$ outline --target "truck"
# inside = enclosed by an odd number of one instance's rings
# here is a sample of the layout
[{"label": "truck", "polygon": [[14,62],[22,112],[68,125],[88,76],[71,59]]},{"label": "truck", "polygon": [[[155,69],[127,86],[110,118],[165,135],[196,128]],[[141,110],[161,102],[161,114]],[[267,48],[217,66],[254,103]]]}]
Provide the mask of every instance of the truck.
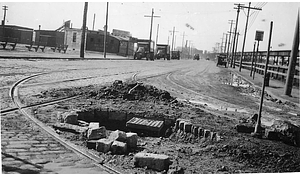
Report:
[{"label": "truck", "polygon": [[170,46],[166,44],[157,44],[156,47],[156,51],[155,58],[157,59],[164,58],[164,61],[165,59],[170,60]]},{"label": "truck", "polygon": [[223,65],[225,66],[225,69],[227,64],[226,58],[226,54],[220,54],[218,55],[217,56],[217,62],[216,66]]},{"label": "truck", "polygon": [[151,46],[149,51],[149,40],[145,39],[138,39],[136,44],[135,45],[134,59],[141,60],[142,58],[146,58],[146,60],[154,60],[154,41],[151,41],[150,44],[151,42]]},{"label": "truck", "polygon": [[180,51],[171,51],[171,59],[175,59],[180,60]]}]

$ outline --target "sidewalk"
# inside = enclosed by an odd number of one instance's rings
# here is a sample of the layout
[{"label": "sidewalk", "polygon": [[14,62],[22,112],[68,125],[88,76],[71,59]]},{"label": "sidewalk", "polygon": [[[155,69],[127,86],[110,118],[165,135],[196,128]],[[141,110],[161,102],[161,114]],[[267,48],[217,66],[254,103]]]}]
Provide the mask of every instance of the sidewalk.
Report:
[{"label": "sidewalk", "polygon": [[[293,103],[300,107],[300,96],[299,87],[293,86],[291,96],[284,95],[284,90],[285,86],[284,81],[277,80],[270,78],[269,85],[268,87],[265,87],[265,91],[274,98],[276,98],[282,101],[283,102],[288,101]],[[241,76],[247,81],[258,88],[260,88],[261,89],[263,81],[263,75],[261,75],[257,73],[255,73],[255,78],[253,81],[253,77],[250,77],[250,71],[245,69],[242,69],[240,73],[239,71],[239,67],[235,67],[237,68],[229,68],[231,71]]]},{"label": "sidewalk", "polygon": [[[80,56],[80,52],[78,51],[69,51],[69,50],[65,53],[61,52],[60,54],[58,51],[54,52],[49,48],[51,47],[46,47],[45,52],[43,52],[39,49],[36,53],[34,49],[33,48],[31,52],[30,50],[29,52],[25,45],[17,45],[15,49],[16,50],[10,50],[10,47],[4,50],[5,49],[0,48],[0,58],[14,58],[31,59],[35,59],[33,58],[40,59],[81,59]],[[84,59],[88,59],[89,60],[93,59],[112,60],[126,60],[133,59],[133,57],[126,57],[110,53],[106,53],[106,59],[104,59],[104,57],[103,52],[89,51],[85,51],[84,55]]]}]

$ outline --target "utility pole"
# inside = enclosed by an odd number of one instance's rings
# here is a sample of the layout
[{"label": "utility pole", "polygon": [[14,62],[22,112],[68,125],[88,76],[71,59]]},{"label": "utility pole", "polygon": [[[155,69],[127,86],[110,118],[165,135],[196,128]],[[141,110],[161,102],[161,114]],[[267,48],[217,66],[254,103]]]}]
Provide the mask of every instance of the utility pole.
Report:
[{"label": "utility pole", "polygon": [[236,41],[235,51],[234,60],[233,68],[235,68],[235,63],[237,55],[238,45],[238,39],[240,34],[238,30]]},{"label": "utility pole", "polygon": [[248,25],[248,21],[249,17],[250,9],[257,10],[263,10],[260,8],[251,7],[251,2],[249,2],[249,7],[245,7],[245,6],[242,8],[248,8],[246,23],[244,35],[243,45],[242,47],[242,51],[241,55],[240,60],[239,72],[241,72],[242,65],[242,61],[243,57],[245,44],[246,38],[247,29]]},{"label": "utility pole", "polygon": [[104,32],[104,58],[106,58],[106,43],[107,37],[108,23],[108,10],[109,2],[107,2],[106,17],[105,34]]},{"label": "utility pole", "polygon": [[255,54],[255,50],[256,42],[254,42],[254,44],[252,56],[251,64],[250,77],[252,76],[253,68],[254,58]]},{"label": "utility pole", "polygon": [[225,44],[224,53],[226,53],[227,43],[227,38],[228,34],[226,33],[225,33],[226,39],[225,40]]},{"label": "utility pole", "polygon": [[94,12],[93,24],[93,29],[94,31],[95,21],[95,16],[96,14]]},{"label": "utility pole", "polygon": [[182,43],[182,56],[183,54],[184,42],[184,37],[188,35],[185,35],[185,32],[183,32],[183,33],[182,37],[183,35]]},{"label": "utility pole", "polygon": [[296,25],[295,30],[293,42],[290,59],[289,60],[289,67],[288,69],[286,82],[284,92],[285,95],[291,95],[292,90],[293,82],[295,71],[297,58],[297,54],[299,50],[298,47],[299,49],[299,9],[298,11]]},{"label": "utility pole", "polygon": [[231,42],[230,42],[232,31],[232,27],[234,20],[228,20],[230,21],[230,25],[229,38],[228,46],[227,51],[227,59],[229,57],[230,47]]},{"label": "utility pole", "polygon": [[172,31],[171,31],[173,36],[172,37],[172,45],[171,49],[173,52],[173,48],[174,44],[173,46],[174,42],[174,33],[179,31],[175,31],[175,27],[174,26]]},{"label": "utility pole", "polygon": [[220,45],[221,50],[220,53],[224,52],[223,51],[223,47],[224,39],[224,33],[222,34],[222,38],[221,47]]},{"label": "utility pole", "polygon": [[82,58],[84,58],[85,45],[85,41],[86,25],[87,14],[88,6],[88,2],[85,2],[84,9],[83,19],[82,34],[81,41],[80,56]]},{"label": "utility pole", "polygon": [[156,43],[157,45],[158,41],[158,35],[159,29],[159,25],[158,23],[157,30]]},{"label": "utility pole", "polygon": [[6,11],[8,10],[8,6],[3,6],[4,13],[4,17],[2,23],[3,27],[5,25],[6,17]]},{"label": "utility pole", "polygon": [[[272,34],[273,25],[273,21],[271,21],[270,25],[270,29],[269,38],[267,54],[265,66],[264,73],[264,78],[262,86],[261,97],[259,109],[259,111],[256,123],[254,133],[252,134],[259,136],[261,136],[261,115],[263,102],[265,86],[266,80],[265,80],[267,76],[268,65],[270,53],[270,49]],[[298,43],[298,45],[297,48],[299,45]]]},{"label": "utility pole", "polygon": [[151,51],[151,44],[152,32],[153,18],[154,17],[161,17],[159,16],[154,16],[154,10],[152,7],[152,11],[151,16],[144,15],[144,17],[151,17],[150,33],[149,46],[149,54]]},{"label": "utility pole", "polygon": [[234,48],[235,46],[236,36],[238,25],[238,21],[240,9],[244,6],[241,6],[244,4],[235,4],[233,5],[238,5],[236,6],[238,7],[233,9],[237,9],[237,13],[236,22],[235,30],[234,34],[235,32],[233,43],[232,56],[230,68],[231,67],[233,66],[233,61],[234,57],[233,59],[234,51],[235,49]]}]

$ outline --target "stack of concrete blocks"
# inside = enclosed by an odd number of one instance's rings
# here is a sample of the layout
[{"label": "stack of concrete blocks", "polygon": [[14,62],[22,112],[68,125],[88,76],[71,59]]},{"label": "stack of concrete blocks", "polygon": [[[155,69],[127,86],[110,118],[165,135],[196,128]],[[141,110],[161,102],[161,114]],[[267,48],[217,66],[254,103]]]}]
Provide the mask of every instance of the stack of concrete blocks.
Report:
[{"label": "stack of concrete blocks", "polygon": [[96,141],[96,145],[95,149],[99,152],[108,153],[106,152],[110,151],[114,154],[125,154],[127,153],[129,149],[133,149],[137,147],[137,141],[138,137],[136,133],[130,133],[132,132],[126,133],[122,131],[116,130],[111,133],[108,138],[102,138]]},{"label": "stack of concrete blocks", "polygon": [[219,141],[221,138],[219,134],[215,132],[209,131],[211,130],[201,128],[199,125],[193,124],[190,120],[186,119],[177,119],[175,125],[175,131],[177,131],[177,135],[181,135],[188,136],[186,135],[193,136],[194,138],[207,139],[214,141]]},{"label": "stack of concrete blocks", "polygon": [[139,152],[141,153],[137,153],[134,157],[134,165],[137,167],[146,167],[150,169],[152,169],[158,171],[166,171],[168,170],[171,163],[169,156],[161,154],[145,153]]}]

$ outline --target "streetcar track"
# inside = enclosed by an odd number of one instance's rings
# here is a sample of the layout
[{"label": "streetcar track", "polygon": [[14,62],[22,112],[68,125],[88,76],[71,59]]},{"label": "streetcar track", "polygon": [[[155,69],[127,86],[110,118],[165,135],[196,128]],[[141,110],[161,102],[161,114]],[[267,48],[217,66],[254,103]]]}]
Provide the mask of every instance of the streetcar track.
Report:
[{"label": "streetcar track", "polygon": [[[60,81],[56,81],[44,83],[37,83],[25,85],[21,85],[20,83],[20,86],[25,87],[37,86],[53,84],[58,83],[62,83],[74,81],[81,80],[83,80],[95,78],[99,78],[113,76],[119,75],[130,74],[135,72],[137,71],[133,71],[131,72],[121,73],[111,74],[100,76],[93,76],[80,78],[64,80]],[[23,108],[30,108],[34,106],[44,106],[53,104],[61,102],[67,100],[73,99],[80,96],[73,96],[69,97],[66,97],[54,100],[48,101],[44,101],[46,102],[33,104],[26,106],[21,107]],[[16,107],[14,108],[8,108],[1,110],[0,109],[0,114],[9,113],[15,111],[19,109],[20,108]],[[9,95],[10,99],[11,99],[12,94]],[[36,76],[35,74],[34,78]]]},{"label": "streetcar track", "polygon": [[120,172],[108,166],[109,165],[101,164],[103,159],[101,159],[97,156],[91,153],[90,153],[84,149],[77,146],[63,139],[55,132],[51,128],[47,126],[43,123],[27,112],[25,110],[23,107],[18,95],[18,85],[19,85],[34,77],[45,74],[47,73],[42,73],[40,74],[36,74],[22,79],[18,81],[10,88],[10,92],[9,93],[11,98],[13,102],[18,108],[18,109],[23,115],[27,117],[37,125],[49,134],[57,141],[67,148],[78,154],[79,154],[93,161],[95,165],[101,168],[110,173],[114,173],[121,174]]}]

